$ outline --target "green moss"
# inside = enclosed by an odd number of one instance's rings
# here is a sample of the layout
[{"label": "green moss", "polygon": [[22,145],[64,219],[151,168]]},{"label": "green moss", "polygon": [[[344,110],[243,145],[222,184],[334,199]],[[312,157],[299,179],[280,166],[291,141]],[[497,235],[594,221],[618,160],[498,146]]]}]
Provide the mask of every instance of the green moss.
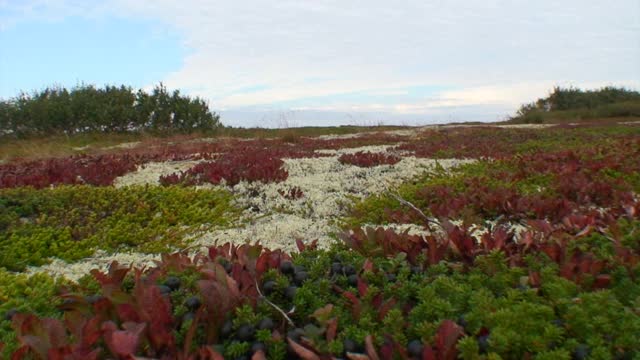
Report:
[{"label": "green moss", "polygon": [[0,343],[5,343],[6,347],[0,354],[0,357],[8,358],[10,353],[17,348],[16,338],[11,326],[11,322],[5,319],[5,314],[11,310],[15,310],[21,313],[34,313],[41,316],[54,317],[60,317],[61,313],[56,307],[62,302],[57,296],[63,286],[69,288],[73,285],[61,279],[55,279],[45,274],[38,274],[30,276],[23,274],[14,274],[0,268]]},{"label": "green moss", "polygon": [[231,205],[231,194],[220,190],[197,190],[181,187],[128,187],[122,188],[78,186],[64,186],[51,189],[36,190],[28,188],[0,190],[0,225],[5,229],[0,235],[0,266],[19,271],[28,265],[42,265],[52,257],[73,261],[90,255],[97,249],[112,251],[132,250],[149,253],[158,253],[188,246],[185,236],[204,227],[228,225],[238,217],[239,210]]}]

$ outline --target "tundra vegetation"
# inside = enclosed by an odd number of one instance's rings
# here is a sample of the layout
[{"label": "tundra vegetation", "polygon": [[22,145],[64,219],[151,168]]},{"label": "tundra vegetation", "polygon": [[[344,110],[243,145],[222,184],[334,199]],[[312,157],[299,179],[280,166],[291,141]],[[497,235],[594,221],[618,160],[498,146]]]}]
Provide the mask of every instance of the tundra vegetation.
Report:
[{"label": "tundra vegetation", "polygon": [[[636,359],[640,354],[640,125],[628,122],[563,124],[539,128],[487,126],[432,127],[364,132],[349,136],[324,137],[293,133],[267,138],[146,138],[140,146],[51,158],[12,159],[0,166],[0,336],[4,356],[16,359],[130,359],[138,357],[168,359]],[[289,175],[284,160],[329,157],[332,150],[388,145],[393,151],[378,152],[356,151],[335,156],[336,166],[389,169],[408,157],[436,159],[475,159],[453,169],[436,168],[382,192],[351,199],[339,223],[343,231],[328,245],[311,239],[296,239],[297,252],[269,249],[248,239],[246,243],[221,242],[201,250],[189,246],[204,228],[237,226],[252,209],[243,209],[234,189],[243,184],[283,183]],[[157,254],[159,260],[146,268],[114,263],[107,269],[94,269],[76,281],[34,270],[54,260],[78,261],[96,252]],[[190,169],[160,176],[156,185],[114,186],[119,178],[154,162],[197,161]],[[280,194],[287,201],[302,201],[306,195],[300,188],[285,188]],[[421,229],[420,233],[398,230],[401,224]]]}]

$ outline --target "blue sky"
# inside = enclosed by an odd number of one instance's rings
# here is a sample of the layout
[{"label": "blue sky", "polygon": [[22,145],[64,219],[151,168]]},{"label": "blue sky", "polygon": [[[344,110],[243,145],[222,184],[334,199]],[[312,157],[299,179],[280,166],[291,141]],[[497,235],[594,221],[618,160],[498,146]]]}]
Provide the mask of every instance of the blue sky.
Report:
[{"label": "blue sky", "polygon": [[161,31],[159,24],[149,21],[129,19],[107,18],[96,21],[79,17],[70,17],[63,20],[49,21],[30,20],[0,31],[0,43],[3,49],[0,58],[0,97],[5,98],[14,96],[21,91],[28,91],[52,85],[71,87],[81,83],[102,85],[107,84],[125,84],[137,87],[143,87],[161,80],[166,74],[179,68],[187,52],[176,33]]},{"label": "blue sky", "polygon": [[606,2],[590,0],[540,1],[406,0],[391,3],[386,0],[349,1],[301,0],[260,1],[170,0],[0,0],[0,98],[9,98],[19,93],[54,85],[73,86],[79,83],[126,85],[148,89],[162,80],[167,86],[208,100],[211,108],[221,113],[223,122],[236,126],[266,126],[342,124],[420,124],[455,121],[496,121],[512,114],[519,105],[545,95],[555,85],[591,88],[614,85],[640,89],[640,3],[636,0]]}]

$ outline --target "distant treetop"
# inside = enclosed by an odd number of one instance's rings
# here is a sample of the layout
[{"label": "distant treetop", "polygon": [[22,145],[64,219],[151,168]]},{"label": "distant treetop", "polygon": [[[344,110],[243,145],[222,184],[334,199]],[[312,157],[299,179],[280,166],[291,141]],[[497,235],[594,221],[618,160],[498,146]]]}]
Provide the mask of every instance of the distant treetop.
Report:
[{"label": "distant treetop", "polygon": [[598,118],[633,116],[640,116],[640,92],[628,89],[609,86],[594,90],[582,90],[574,87],[564,88],[556,86],[547,98],[540,98],[534,102],[522,105],[511,122],[543,122],[550,120],[570,119],[575,120]]},{"label": "distant treetop", "polygon": [[63,87],[49,87],[31,94],[23,93],[12,99],[0,101],[0,135],[24,136],[54,134],[71,134],[89,132],[128,132],[145,131],[162,133],[167,132],[177,132],[208,131],[221,127],[218,114],[210,111],[207,102],[200,98],[194,98],[183,95],[177,89],[170,93],[161,82],[149,94],[142,89],[135,91],[129,86],[107,86],[100,88],[90,85],[80,85],[69,90]]}]

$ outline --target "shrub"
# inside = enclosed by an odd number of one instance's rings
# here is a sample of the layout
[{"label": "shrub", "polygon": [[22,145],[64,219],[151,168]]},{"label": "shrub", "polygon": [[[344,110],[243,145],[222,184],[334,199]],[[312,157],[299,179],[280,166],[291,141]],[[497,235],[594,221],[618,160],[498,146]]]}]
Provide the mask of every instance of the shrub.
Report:
[{"label": "shrub", "polygon": [[135,170],[140,159],[134,156],[124,155],[100,155],[94,156],[81,155],[65,158],[57,158],[31,161],[23,163],[0,165],[0,188],[9,188],[25,186],[31,186],[37,188],[43,188],[52,185],[60,185],[65,184],[69,185],[80,184],[99,185],[103,186],[112,184],[115,178]]},{"label": "shrub", "polygon": [[639,116],[638,108],[640,104],[640,93],[625,88],[607,87],[595,90],[583,90],[571,87],[569,88],[555,87],[548,97],[539,99],[535,102],[523,105],[519,109],[511,121],[522,123],[539,123],[551,121],[592,119],[597,118],[632,116]]},{"label": "shrub", "polygon": [[155,253],[186,245],[184,236],[204,225],[226,225],[237,216],[238,210],[230,205],[230,193],[220,190],[195,190],[178,187],[130,187],[117,189],[111,187],[65,186],[52,189],[33,190],[29,188],[0,190],[0,266],[19,271],[28,265],[43,265],[51,256],[71,261],[89,256],[97,249],[112,251],[132,250]]},{"label": "shrub", "polygon": [[284,162],[279,158],[263,152],[236,152],[224,154],[218,159],[212,162],[207,162],[198,164],[185,172],[176,173],[159,178],[162,185],[176,184],[193,185],[206,183],[219,184],[224,180],[226,184],[231,186],[235,185],[241,181],[247,181],[249,182],[260,181],[267,183],[284,181],[288,176],[287,171],[283,168]]},{"label": "shrub", "polygon": [[361,151],[353,154],[345,154],[341,155],[338,159],[340,163],[353,165],[361,167],[370,167],[382,165],[392,165],[398,163],[401,159],[394,155],[382,153],[378,153],[364,152]]},{"label": "shrub", "polygon": [[6,101],[0,101],[0,135],[7,134],[18,136],[82,133],[87,132],[118,132],[141,131],[166,132],[170,131],[187,132],[212,130],[220,127],[219,116],[209,110],[207,103],[203,99],[184,96],[177,90],[170,94],[161,82],[150,94],[142,90],[135,92],[130,86],[108,86],[97,88],[91,85],[82,85],[71,89],[52,87],[29,94],[23,93],[16,97]]},{"label": "shrub", "polygon": [[282,360],[296,356],[307,358],[352,357],[359,353],[370,358],[431,358],[435,359],[476,358],[522,358],[570,354],[582,347],[604,358],[638,353],[640,345],[635,336],[640,330],[640,316],[617,294],[639,290],[637,282],[630,284],[638,269],[622,270],[606,284],[606,289],[577,284],[565,278],[562,270],[546,257],[534,256],[515,265],[501,249],[477,256],[468,266],[461,266],[453,258],[428,265],[416,265],[397,253],[365,255],[337,245],[325,251],[299,242],[301,253],[290,256],[280,251],[270,251],[258,245],[221,245],[192,258],[180,253],[164,255],[158,266],[145,271],[126,268],[114,263],[108,272],[91,271],[99,290],[76,289],[62,293],[64,321],[26,313],[13,315],[16,342],[9,345],[15,359],[46,357],[52,354],[72,354],[86,358],[93,356],[176,358],[196,357],[210,359],[252,357]]}]

